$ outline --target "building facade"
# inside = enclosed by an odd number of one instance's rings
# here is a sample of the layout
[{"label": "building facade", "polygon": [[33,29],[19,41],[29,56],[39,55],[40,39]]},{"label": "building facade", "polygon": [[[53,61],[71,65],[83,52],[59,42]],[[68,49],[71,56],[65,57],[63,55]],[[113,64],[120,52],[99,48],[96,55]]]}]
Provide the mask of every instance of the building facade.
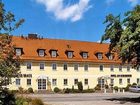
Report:
[{"label": "building facade", "polygon": [[29,35],[28,37],[16,37],[14,36],[12,41],[15,46],[15,49],[16,55],[20,57],[21,65],[21,69],[20,67],[21,74],[19,78],[13,78],[12,81],[12,85],[8,85],[9,89],[17,90],[20,87],[27,89],[31,87],[35,90],[52,90],[56,87],[60,88],[61,89],[74,87],[76,90],[77,86],[77,82],[82,82],[83,86],[84,89],[93,88],[98,84],[102,86],[100,87],[103,88],[106,83],[108,86],[112,86],[125,87],[129,84],[135,83],[140,84],[140,68],[136,70],[132,68],[130,64],[121,65],[121,63],[118,59],[117,54],[113,53],[109,53],[109,44],[103,44],[91,42],[73,41],[69,40],[49,39],[38,38],[33,35]]}]

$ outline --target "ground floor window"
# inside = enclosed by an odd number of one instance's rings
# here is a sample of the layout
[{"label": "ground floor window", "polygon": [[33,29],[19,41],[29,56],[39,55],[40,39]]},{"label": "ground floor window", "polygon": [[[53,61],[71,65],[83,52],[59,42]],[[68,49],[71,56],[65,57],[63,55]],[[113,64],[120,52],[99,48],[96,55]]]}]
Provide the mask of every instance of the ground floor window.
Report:
[{"label": "ground floor window", "polygon": [[88,85],[88,79],[85,79],[84,83],[86,84],[84,85]]},{"label": "ground floor window", "polygon": [[46,90],[46,79],[38,79],[38,89],[41,90]]},{"label": "ground floor window", "polygon": [[31,85],[31,79],[27,79],[27,84],[28,86]]},{"label": "ground floor window", "polygon": [[52,85],[55,86],[57,85],[57,79],[52,79]]},{"label": "ground floor window", "polygon": [[64,85],[68,85],[68,80],[66,79],[64,79]]},{"label": "ground floor window", "polygon": [[104,88],[105,84],[105,80],[103,79],[98,79],[98,84],[101,88],[102,90]]},{"label": "ground floor window", "polygon": [[16,79],[16,85],[20,85],[20,79]]}]

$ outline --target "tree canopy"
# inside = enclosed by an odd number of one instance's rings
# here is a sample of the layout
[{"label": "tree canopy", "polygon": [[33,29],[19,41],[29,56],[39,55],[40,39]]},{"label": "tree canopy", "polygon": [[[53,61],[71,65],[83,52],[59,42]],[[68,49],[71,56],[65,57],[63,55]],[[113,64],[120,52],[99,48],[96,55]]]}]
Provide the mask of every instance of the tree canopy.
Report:
[{"label": "tree canopy", "polygon": [[110,42],[110,46],[109,48],[110,52],[114,52],[114,51],[118,53],[119,57],[122,61],[122,63],[130,63],[135,67],[139,67],[140,63],[140,5],[137,5],[133,10],[129,11],[128,11],[124,14],[124,18],[122,20],[120,15],[116,16],[115,16],[112,14],[107,15],[104,24],[107,24],[105,31],[105,33],[102,37],[101,42],[102,43],[107,40],[111,41]]},{"label": "tree canopy", "polygon": [[24,19],[20,19],[19,21],[16,21],[14,14],[10,12],[7,12],[4,8],[4,4],[1,0],[0,2],[0,90],[4,85],[9,84],[10,81],[8,80],[11,79],[13,77],[18,76],[16,75],[20,72],[18,72],[20,68],[20,65],[18,57],[15,55],[14,46],[13,44],[12,46],[12,36],[10,34],[13,30],[17,29],[24,21]]}]

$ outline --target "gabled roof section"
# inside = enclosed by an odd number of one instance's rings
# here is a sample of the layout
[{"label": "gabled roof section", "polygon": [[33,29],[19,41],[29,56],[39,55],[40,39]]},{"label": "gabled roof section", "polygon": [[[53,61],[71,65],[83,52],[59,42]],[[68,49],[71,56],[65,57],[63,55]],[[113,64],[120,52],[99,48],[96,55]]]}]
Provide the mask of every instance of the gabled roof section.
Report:
[{"label": "gabled roof section", "polygon": [[[78,41],[70,40],[52,39],[46,39],[48,38],[40,39],[35,39],[25,38],[21,37],[13,36],[12,40],[14,45],[17,47],[23,48],[24,53],[21,57],[22,60],[44,60],[49,61],[53,60],[58,61],[75,61],[80,62],[82,61],[93,62],[97,63],[95,62],[112,63],[119,63],[121,62],[117,60],[117,56],[112,60],[108,60],[108,59],[105,55],[109,50],[109,44],[102,44],[94,42],[90,42]],[[36,51],[40,48],[43,49],[44,49],[47,56],[43,57],[39,57]],[[49,52],[52,49],[57,49],[57,53],[60,55],[56,58],[52,58]],[[72,50],[75,57],[71,59],[68,59],[66,54],[64,52],[68,50]],[[104,52],[103,54],[103,58],[102,60],[98,60],[95,54],[95,52]],[[80,54],[81,51],[85,51],[88,52],[88,59],[83,59]]]}]

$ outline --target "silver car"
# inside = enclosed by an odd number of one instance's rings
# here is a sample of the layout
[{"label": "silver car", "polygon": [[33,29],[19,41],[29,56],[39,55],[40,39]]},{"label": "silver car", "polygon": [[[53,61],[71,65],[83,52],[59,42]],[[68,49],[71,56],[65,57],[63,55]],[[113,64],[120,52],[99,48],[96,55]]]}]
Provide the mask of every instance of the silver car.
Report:
[{"label": "silver car", "polygon": [[140,92],[140,86],[138,86],[134,85],[134,86],[129,87],[129,91],[132,92]]}]

